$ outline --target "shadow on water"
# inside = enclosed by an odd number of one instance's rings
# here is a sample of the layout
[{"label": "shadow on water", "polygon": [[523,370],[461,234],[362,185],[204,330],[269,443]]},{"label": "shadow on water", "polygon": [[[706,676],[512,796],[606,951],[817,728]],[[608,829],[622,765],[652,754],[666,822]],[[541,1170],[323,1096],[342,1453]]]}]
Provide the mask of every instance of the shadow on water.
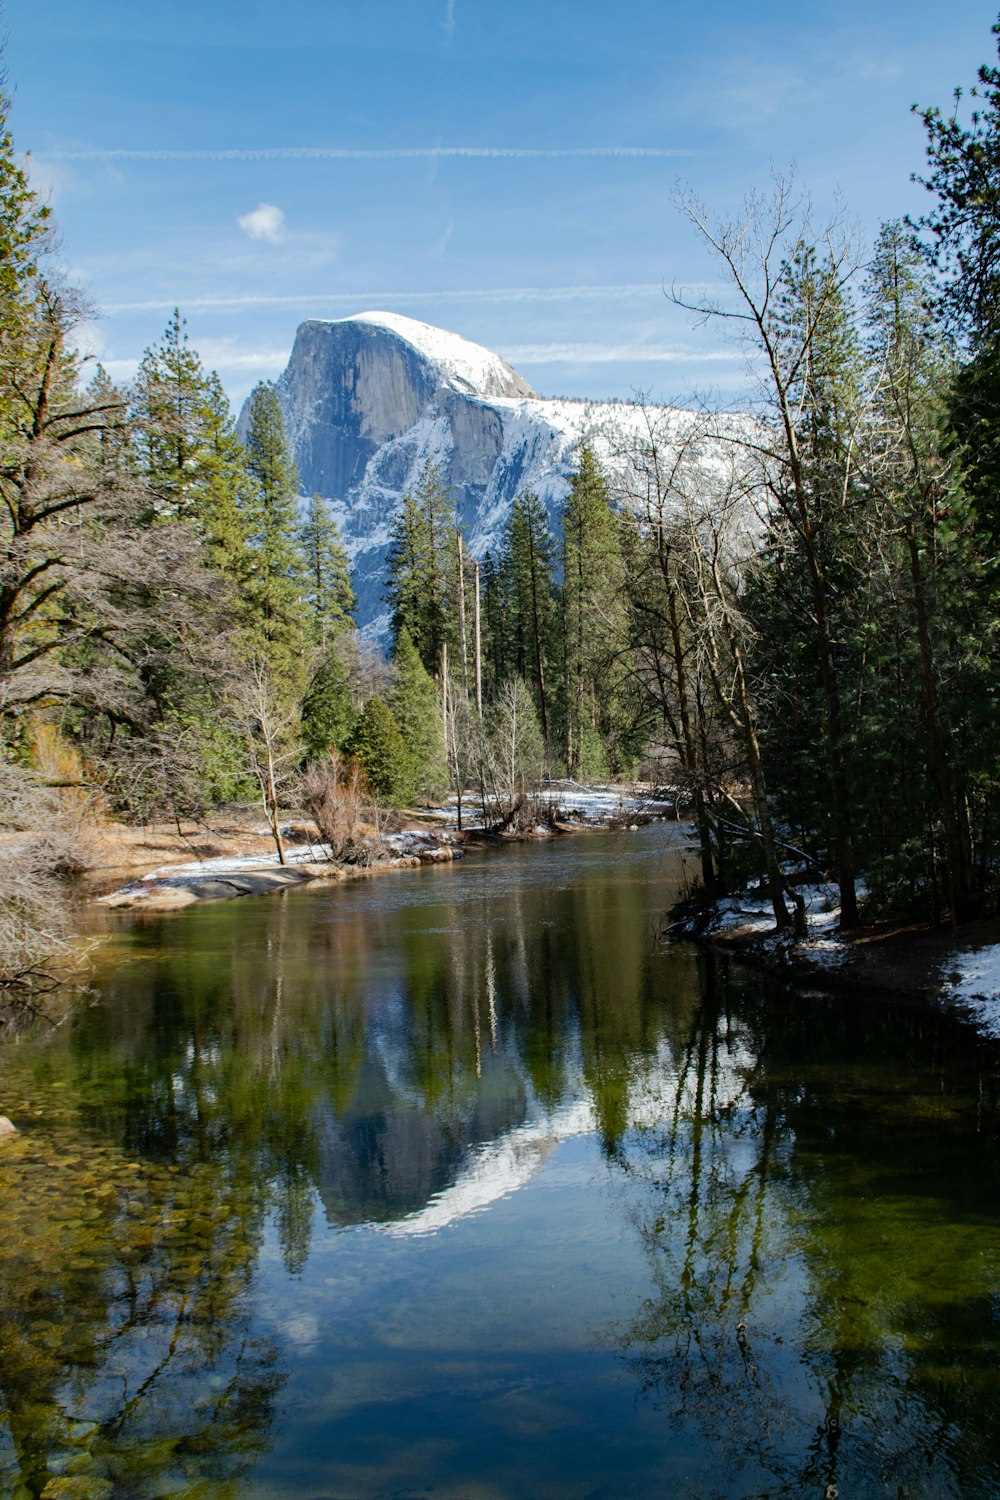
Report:
[{"label": "shadow on water", "polygon": [[95,993],[57,1034],[26,1039],[0,1057],[0,1105],[23,1129],[0,1153],[0,1495],[4,1500],[312,1496],[720,1496],[970,1496],[1000,1493],[996,1397],[998,1360],[997,1057],[949,1018],[865,1000],[793,996],[686,951],[658,952],[650,933],[683,879],[675,832],[655,828],[625,839],[584,838],[336,889],[198,908],[168,918],[126,923]]}]

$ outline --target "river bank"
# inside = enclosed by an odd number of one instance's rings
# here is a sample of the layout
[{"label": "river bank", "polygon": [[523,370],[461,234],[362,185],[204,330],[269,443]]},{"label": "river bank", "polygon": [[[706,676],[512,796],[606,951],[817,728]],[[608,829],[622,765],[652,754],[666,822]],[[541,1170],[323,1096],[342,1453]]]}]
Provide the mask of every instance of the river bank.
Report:
[{"label": "river bank", "polygon": [[964,1015],[983,1036],[1000,1037],[1000,919],[985,919],[956,929],[913,921],[876,921],[852,933],[841,933],[835,886],[805,886],[808,932],[804,940],[777,934],[767,900],[752,892],[710,903],[684,902],[663,934],[668,941],[690,940],[804,990],[887,996],[915,1006],[945,1006]]},{"label": "river bank", "polygon": [[[648,820],[672,817],[673,807],[644,788],[588,787],[563,782],[550,787],[543,820],[521,834],[491,835],[475,824],[458,829],[454,806],[394,815],[380,836],[381,852],[365,866],[332,862],[314,826],[304,819],[291,819],[284,829],[287,863],[280,865],[270,833],[249,813],[214,819],[212,826],[161,824],[139,829],[110,826],[96,839],[85,883],[87,900],[102,907],[167,911],[199,902],[274,893],[316,883],[339,883],[459,859],[472,850],[601,829],[633,827]],[[945,1004],[964,1013],[983,1034],[1000,1037],[1000,920],[981,921],[957,931],[915,922],[876,922],[852,934],[841,934],[835,887],[821,884],[804,888],[809,933],[803,941],[777,936],[766,900],[753,893],[727,898],[709,907],[693,905],[665,930],[666,938],[693,940],[805,990],[878,994],[914,1005]]]},{"label": "river bank", "polygon": [[176,909],[196,902],[272,893],[314,882],[334,883],[462,857],[470,841],[467,835],[421,825],[409,825],[395,834],[379,837],[386,849],[367,864],[346,864],[333,861],[316,830],[289,830],[284,865],[280,862],[272,844],[270,851],[253,847],[257,834],[251,829],[246,837],[231,840],[233,847],[225,853],[206,852],[218,846],[209,842],[206,851],[184,861],[185,846],[175,845],[171,852],[177,856],[159,866],[136,873],[124,884],[91,898],[100,906],[115,908]]},{"label": "river bank", "polygon": [[642,787],[587,787],[571,782],[552,783],[538,802],[536,819],[518,834],[484,832],[481,819],[467,813],[460,830],[455,806],[388,814],[384,827],[372,833],[373,853],[369,863],[347,864],[333,861],[314,823],[291,814],[283,829],[286,863],[279,862],[272,835],[252,814],[237,813],[215,817],[211,825],[177,822],[134,828],[108,824],[95,831],[82,886],[86,900],[108,908],[178,909],[194,902],[276,892],[314,882],[333,883],[457,859],[470,850],[571,833],[629,826],[673,815],[673,805]]}]

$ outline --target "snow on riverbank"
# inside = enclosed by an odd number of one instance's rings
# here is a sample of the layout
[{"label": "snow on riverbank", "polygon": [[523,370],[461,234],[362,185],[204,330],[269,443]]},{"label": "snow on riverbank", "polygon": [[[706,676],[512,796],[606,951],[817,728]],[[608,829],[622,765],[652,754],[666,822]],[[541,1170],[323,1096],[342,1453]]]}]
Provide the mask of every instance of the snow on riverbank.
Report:
[{"label": "snow on riverbank", "polygon": [[[193,876],[217,877],[270,866],[280,867],[280,862],[276,851],[240,855],[219,856],[182,864],[171,864],[160,867],[144,875],[136,885],[152,882],[163,883],[187,881]],[[285,850],[285,864],[292,866],[327,860],[331,857],[330,846],[317,842]]]},{"label": "snow on riverbank", "polygon": [[995,1038],[1000,1038],[1000,943],[973,950],[956,950],[942,967],[941,973],[943,993],[946,999],[958,1004],[983,1034]]},{"label": "snow on riverbank", "polygon": [[[176,906],[195,900],[264,892],[309,879],[342,878],[348,871],[333,862],[331,847],[318,839],[286,846],[284,864],[279,859],[276,849],[209,857],[195,861],[160,866],[99,899],[99,904],[110,906]],[[382,856],[370,868],[392,868],[401,864],[445,862],[461,857],[460,836],[453,829],[413,827],[381,836]],[[286,838],[292,835],[291,829],[282,831]]]},{"label": "snow on riverbank", "polygon": [[[613,823],[624,823],[633,818],[675,816],[676,802],[642,789],[605,785],[585,785],[569,780],[546,782],[534,798],[540,822],[579,822],[583,825],[598,827]],[[468,793],[463,800],[463,827],[483,828],[482,810],[474,794]],[[444,811],[449,823],[457,821],[457,805],[452,798]]]},{"label": "snow on riverbank", "polygon": [[[1000,942],[996,942],[998,924],[994,921],[952,937],[944,928],[914,924],[877,923],[846,935],[839,934],[839,890],[834,883],[799,887],[806,903],[808,936],[803,940],[776,931],[773,912],[765,894],[755,891],[724,899],[703,911],[681,907],[679,918],[664,934],[670,940],[689,938],[717,943],[736,957],[792,982],[856,994],[865,991],[896,995],[955,1010],[984,1037],[1000,1041]],[[859,882],[859,898],[867,893]]]},{"label": "snow on riverbank", "polygon": [[838,887],[827,882],[798,887],[806,906],[807,938],[791,941],[788,936],[777,932],[771,903],[765,894],[747,892],[718,901],[700,932],[708,937],[739,934],[759,940],[758,946],[793,949],[796,957],[820,966],[835,966],[847,962],[849,947],[838,934],[840,912]]},{"label": "snow on riverbank", "polygon": [[[268,847],[269,830],[261,828],[245,829],[244,841],[261,843],[253,852],[233,852],[159,866],[98,899],[102,905],[161,907],[186,905],[191,901],[265,892],[308,880],[336,880],[367,871],[424,863],[446,862],[462,857],[464,837],[482,829],[482,814],[469,797],[463,808],[463,833],[457,829],[457,807],[454,801],[442,808],[425,810],[424,821],[376,837],[377,850],[369,866],[342,866],[333,862],[330,847],[317,838],[309,842],[302,824],[282,830],[287,842],[283,865],[273,847]],[[576,825],[582,829],[633,826],[648,819],[674,816],[674,803],[639,788],[590,786],[564,781],[549,783],[536,800],[538,834],[551,834],[555,825]]]}]

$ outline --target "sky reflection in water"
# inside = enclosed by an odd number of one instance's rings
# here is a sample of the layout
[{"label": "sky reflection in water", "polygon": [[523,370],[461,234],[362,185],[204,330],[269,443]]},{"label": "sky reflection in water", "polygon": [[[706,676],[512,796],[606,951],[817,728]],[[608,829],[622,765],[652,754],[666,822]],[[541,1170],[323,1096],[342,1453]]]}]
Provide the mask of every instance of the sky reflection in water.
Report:
[{"label": "sky reflection in water", "polygon": [[55,1035],[27,1040],[3,1054],[0,1106],[25,1128],[0,1156],[0,1494],[3,1498],[352,1497],[805,1496],[986,1496],[1000,1491],[996,1410],[998,1356],[997,1057],[952,1021],[862,999],[784,996],[743,971],[726,972],[688,951],[659,952],[652,931],[681,882],[675,830],[659,827],[622,837],[584,837],[329,890],[215,905],[124,926],[91,1002]]}]

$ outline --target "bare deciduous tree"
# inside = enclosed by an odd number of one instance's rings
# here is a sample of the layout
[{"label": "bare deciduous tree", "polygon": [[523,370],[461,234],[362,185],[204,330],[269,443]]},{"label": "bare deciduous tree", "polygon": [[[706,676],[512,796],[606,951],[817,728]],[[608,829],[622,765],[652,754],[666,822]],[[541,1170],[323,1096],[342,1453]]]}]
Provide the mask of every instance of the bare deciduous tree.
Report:
[{"label": "bare deciduous tree", "polygon": [[300,748],[297,733],[297,715],[276,691],[268,664],[255,657],[232,688],[232,703],[246,749],[249,770],[258,784],[262,806],[282,865],[286,863],[279,813],[282,795],[288,793],[296,781]]},{"label": "bare deciduous tree", "polygon": [[706,319],[719,319],[735,328],[760,387],[762,429],[738,439],[748,456],[759,461],[747,481],[764,513],[781,516],[788,545],[796,551],[808,582],[809,611],[824,702],[823,734],[842,927],[858,925],[852,801],[847,770],[848,729],[839,669],[835,619],[837,590],[828,570],[828,533],[846,517],[855,490],[861,411],[847,399],[836,410],[836,430],[826,433],[820,465],[808,448],[818,406],[828,400],[830,383],[846,371],[832,369],[831,328],[860,260],[855,240],[836,217],[815,232],[809,206],[791,180],[774,175],[770,195],[749,195],[740,218],[717,223],[690,193],[680,195],[680,207],[718,258],[735,295],[729,304],[674,293],[674,302]]},{"label": "bare deciduous tree", "polygon": [[486,819],[502,830],[529,823],[536,814],[530,799],[544,772],[544,746],[532,697],[521,678],[512,678],[505,682],[487,712],[484,727],[481,771],[484,811],[488,808],[493,817]]}]

